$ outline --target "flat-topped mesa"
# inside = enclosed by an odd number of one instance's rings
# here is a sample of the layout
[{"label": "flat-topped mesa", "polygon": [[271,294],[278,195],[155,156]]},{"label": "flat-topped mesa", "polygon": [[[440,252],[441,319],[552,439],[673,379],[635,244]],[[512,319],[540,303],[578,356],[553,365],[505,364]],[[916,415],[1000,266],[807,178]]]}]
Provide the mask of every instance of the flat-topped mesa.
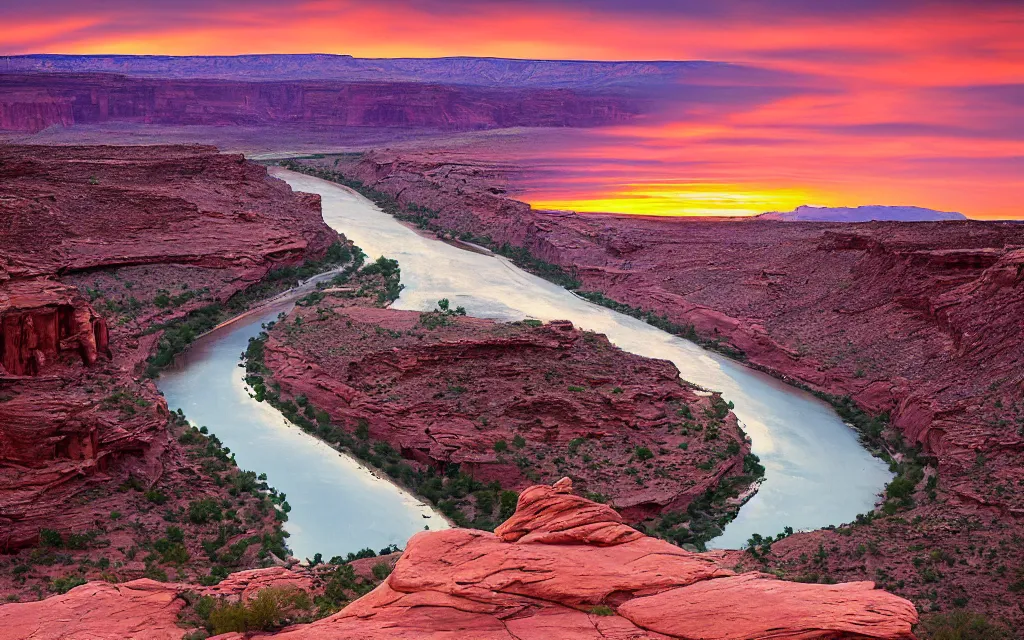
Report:
[{"label": "flat-topped mesa", "polygon": [[41,278],[7,282],[0,291],[0,375],[25,376],[39,375],[47,365],[64,353],[78,353],[85,365],[93,365],[100,354],[110,356],[108,327],[105,321],[74,288]]},{"label": "flat-topped mesa", "polygon": [[[533,486],[522,492],[516,513],[494,534],[464,528],[415,534],[386,582],[331,617],[267,635],[290,640],[319,639],[343,640],[406,639],[540,640],[549,638],[693,640],[831,640],[860,638],[911,640],[918,613],[910,602],[863,582],[829,585],[785,582],[757,572],[737,574],[720,566],[723,553],[691,553],[626,527],[611,508],[571,494],[572,482],[565,478],[551,486]],[[139,580],[115,586],[92,582],[45,601],[0,606],[0,626],[34,632],[33,639],[79,637],[86,629],[93,640],[119,639],[138,631],[144,619],[154,638],[180,637],[184,630],[171,631],[182,604],[174,597],[190,587]],[[206,592],[253,598],[259,586],[304,585],[302,577],[281,567],[235,574]],[[235,633],[215,638],[238,638]]]}]

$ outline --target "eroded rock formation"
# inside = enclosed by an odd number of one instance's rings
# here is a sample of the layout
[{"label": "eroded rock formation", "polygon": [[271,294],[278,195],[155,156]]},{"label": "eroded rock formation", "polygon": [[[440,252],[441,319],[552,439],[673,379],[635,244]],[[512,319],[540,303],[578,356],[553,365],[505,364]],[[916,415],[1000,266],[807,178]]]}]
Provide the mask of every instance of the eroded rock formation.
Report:
[{"label": "eroded rock formation", "polygon": [[[168,432],[168,410],[152,383],[141,379],[139,365],[153,352],[162,326],[204,306],[225,301],[277,268],[320,257],[338,237],[321,220],[318,198],[294,195],[286,185],[267,176],[265,168],[208,147],[56,147],[0,146],[0,552],[11,552],[38,543],[42,529],[84,535],[135,498],[113,491],[127,479],[143,491],[158,481],[183,480],[194,470]],[[0,582],[10,588],[8,571]]]},{"label": "eroded rock formation", "polygon": [[362,421],[370,438],[389,443],[408,463],[444,471],[454,465],[483,484],[498,480],[505,489],[520,489],[538,480],[552,481],[568,473],[581,480],[580,489],[604,497],[633,523],[667,511],[684,512],[693,501],[718,488],[726,477],[744,475],[749,444],[724,400],[689,386],[670,362],[635,356],[612,346],[604,336],[578,330],[567,322],[509,324],[458,316],[353,306],[350,298],[327,296],[316,304],[299,308],[272,329],[264,350],[264,362],[284,394],[326,411],[332,424],[352,429]]},{"label": "eroded rock formation", "polygon": [[[737,574],[721,566],[722,553],[694,554],[626,527],[613,509],[573,495],[571,482],[565,478],[552,486],[534,486],[522,492],[516,513],[493,533],[459,529],[416,534],[385,583],[334,615],[310,624],[293,626],[271,636],[291,640],[310,638],[341,640],[471,638],[475,640],[540,640],[554,637],[579,639],[804,640],[849,638],[911,639],[917,612],[910,602],[875,588],[871,582],[824,585],[784,582],[757,572]],[[85,638],[96,640],[149,637],[181,638],[184,629],[170,630],[183,603],[175,598],[187,586],[138,581],[122,585],[90,583],[59,597],[33,603],[0,606],[0,623],[18,639]],[[280,568],[236,575],[208,591],[238,597],[252,596],[253,584],[303,586],[303,579]],[[149,619],[149,629],[140,628],[140,621]],[[216,638],[239,638],[231,633]]]}]

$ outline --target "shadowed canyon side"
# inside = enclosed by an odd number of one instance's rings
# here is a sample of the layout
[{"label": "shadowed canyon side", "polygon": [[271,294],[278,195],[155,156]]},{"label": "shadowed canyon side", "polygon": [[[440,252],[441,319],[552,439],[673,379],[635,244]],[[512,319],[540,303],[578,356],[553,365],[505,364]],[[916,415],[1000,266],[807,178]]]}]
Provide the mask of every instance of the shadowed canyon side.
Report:
[{"label": "shadowed canyon side", "polygon": [[[202,558],[196,525],[209,522],[231,490],[240,501],[231,511],[249,516],[214,547],[253,536],[267,544],[240,548],[232,564],[238,568],[262,566],[271,553],[284,554],[280,529],[255,476],[240,473],[215,439],[197,433],[169,409],[143,371],[157,359],[162,364],[229,308],[244,309],[246,298],[285,269],[326,258],[339,237],[322,222],[317,198],[298,195],[240,156],[220,155],[211,147],[22,147],[0,146],[0,551],[7,555],[0,573],[0,587],[11,599],[67,589],[90,575],[115,580],[167,576],[156,558],[172,559],[182,577],[197,578],[209,572],[211,563]],[[139,548],[154,538],[162,538],[162,551],[144,560]],[[176,529],[171,539],[160,536],[169,525]],[[64,565],[81,561],[79,570],[71,571]]]},{"label": "shadowed canyon side", "polygon": [[[509,187],[506,168],[484,162],[449,163],[442,154],[370,153],[359,159],[346,157],[304,161],[315,174],[338,178],[339,172],[398,215],[440,235],[486,244],[541,272],[578,287],[584,297],[676,330],[691,329],[694,336],[756,367],[815,390],[831,400],[900,474],[888,491],[884,508],[841,530],[791,536],[757,561],[802,579],[876,577],[890,588],[914,598],[925,611],[963,604],[1021,621],[1024,612],[1008,594],[1018,593],[1022,579],[1021,490],[1024,448],[1024,294],[1024,229],[1019,224],[970,222],[836,224],[654,219],[535,211],[505,195]],[[977,551],[979,545],[1006,549],[1004,569]]]},{"label": "shadowed canyon side", "polygon": [[59,75],[55,74],[16,75],[0,73],[0,131],[37,132],[49,127],[113,123],[144,125],[225,125],[265,127],[287,124],[318,128],[335,127],[431,128],[448,131],[518,127],[587,127],[627,122],[649,108],[652,99],[620,89],[599,91],[573,87],[529,87],[473,86],[403,82],[346,82],[326,80],[251,82],[228,80],[139,78],[102,74]]},{"label": "shadowed canyon side", "polygon": [[[918,619],[912,603],[875,588],[869,582],[823,585],[784,582],[758,572],[737,573],[722,567],[723,553],[694,554],[631,530],[611,508],[571,495],[572,483],[566,478],[552,486],[534,486],[523,491],[514,514],[493,533],[460,529],[416,534],[384,583],[331,617],[269,635],[282,638],[461,638],[538,640],[551,637],[752,640],[756,638],[821,639],[839,638],[912,639],[911,627]],[[0,624],[20,638],[34,632],[34,638],[79,637],[76,632],[101,640],[134,636],[143,628],[152,630],[152,638],[180,638],[184,630],[172,628],[184,606],[187,585],[142,580],[120,585],[90,583],[43,602],[0,606]],[[304,570],[267,569],[233,576],[221,585],[203,591],[249,600],[260,587],[310,585]],[[238,633],[214,638],[240,638]],[[107,612],[120,611],[113,621]]]}]

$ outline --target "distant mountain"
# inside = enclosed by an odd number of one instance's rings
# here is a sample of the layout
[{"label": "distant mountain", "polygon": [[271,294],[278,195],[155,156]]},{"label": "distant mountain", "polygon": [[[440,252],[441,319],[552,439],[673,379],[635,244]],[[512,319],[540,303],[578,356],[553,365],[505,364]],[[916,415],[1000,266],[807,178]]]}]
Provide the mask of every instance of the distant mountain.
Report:
[{"label": "distant mountain", "polygon": [[325,54],[284,54],[221,56],[39,55],[0,56],[0,73],[110,73],[133,77],[157,78],[238,80],[260,82],[273,81],[328,80],[351,82],[408,82],[512,88],[597,88],[659,85],[689,76],[700,78],[707,74],[737,76],[747,72],[743,66],[703,61],[616,62],[537,60],[462,57],[377,59]]},{"label": "distant mountain", "polygon": [[966,216],[957,212],[944,212],[920,207],[871,205],[855,207],[817,207],[804,205],[789,212],[767,212],[756,217],[761,220],[821,222],[845,222],[850,223],[876,221],[890,221],[909,222],[967,220]]}]

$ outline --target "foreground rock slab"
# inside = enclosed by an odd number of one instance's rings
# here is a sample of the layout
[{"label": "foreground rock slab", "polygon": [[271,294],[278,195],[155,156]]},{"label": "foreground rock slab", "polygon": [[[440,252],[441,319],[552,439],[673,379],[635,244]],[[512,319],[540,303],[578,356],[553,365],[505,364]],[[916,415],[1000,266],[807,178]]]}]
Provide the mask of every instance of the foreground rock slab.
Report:
[{"label": "foreground rock slab", "polygon": [[287,630],[277,636],[294,640],[309,638],[461,638],[519,640],[550,638],[671,638],[732,640],[766,638],[913,638],[911,627],[918,619],[913,604],[864,582],[841,585],[817,585],[783,582],[758,572],[739,575],[719,566],[720,553],[694,554],[639,533],[624,524],[612,509],[572,495],[570,481],[562,480],[553,487],[537,486],[522,492],[517,513],[493,534],[459,529],[415,535],[387,582],[331,618]]},{"label": "foreground rock slab", "polygon": [[[800,640],[850,638],[911,639],[917,612],[909,601],[875,588],[871,582],[824,585],[787,582],[756,572],[737,574],[723,567],[724,552],[691,553],[628,528],[612,508],[572,495],[572,482],[565,478],[552,486],[533,486],[522,493],[516,513],[492,534],[463,528],[414,535],[389,578],[376,589],[331,617],[269,635],[286,639],[410,639],[537,640],[556,637],[573,639]],[[0,606],[0,628],[17,640],[179,638],[186,632],[175,625],[188,585],[160,583],[143,579],[119,585],[92,582],[45,601]],[[273,568],[235,573],[219,585],[198,591],[228,598],[252,598],[263,588],[284,585],[308,589],[309,583],[299,570]],[[214,636],[222,640],[243,637],[234,633]]]}]

